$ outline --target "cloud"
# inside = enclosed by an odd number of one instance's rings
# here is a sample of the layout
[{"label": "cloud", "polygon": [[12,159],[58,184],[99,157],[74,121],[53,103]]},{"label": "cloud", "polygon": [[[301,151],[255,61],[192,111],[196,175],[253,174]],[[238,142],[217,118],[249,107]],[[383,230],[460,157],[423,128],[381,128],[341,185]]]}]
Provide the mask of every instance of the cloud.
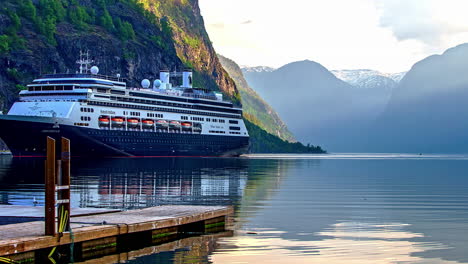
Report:
[{"label": "cloud", "polygon": [[429,45],[439,44],[448,37],[459,34],[468,32],[468,18],[463,10],[467,10],[468,4],[466,0],[375,0],[376,5],[380,13],[380,26],[390,28],[397,39],[402,40],[406,40],[413,39],[421,41]]}]

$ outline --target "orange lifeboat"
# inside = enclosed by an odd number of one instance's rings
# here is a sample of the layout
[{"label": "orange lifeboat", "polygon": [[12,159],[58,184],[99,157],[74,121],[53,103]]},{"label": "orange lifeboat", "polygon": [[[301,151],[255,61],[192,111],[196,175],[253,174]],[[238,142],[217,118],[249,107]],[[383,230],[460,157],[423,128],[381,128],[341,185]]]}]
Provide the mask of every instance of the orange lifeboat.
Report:
[{"label": "orange lifeboat", "polygon": [[152,120],[143,120],[143,126],[147,128],[150,128],[154,126],[154,121]]},{"label": "orange lifeboat", "polygon": [[113,117],[112,119],[111,117],[112,126],[122,126],[124,123],[124,119],[121,117]]},{"label": "orange lifeboat", "polygon": [[128,118],[127,121],[127,125],[130,127],[137,127],[139,124],[139,120],[136,118]]},{"label": "orange lifeboat", "polygon": [[192,124],[188,122],[185,122],[181,123],[182,128],[186,129],[190,129],[192,126]]},{"label": "orange lifeboat", "polygon": [[179,121],[170,121],[169,125],[171,126],[169,127],[176,128],[180,128],[181,125]]},{"label": "orange lifeboat", "polygon": [[157,120],[156,123],[157,126],[160,127],[168,127],[169,123],[165,120]]},{"label": "orange lifeboat", "polygon": [[102,126],[109,126],[110,122],[110,121],[108,117],[101,117],[97,120],[99,121],[99,125]]}]

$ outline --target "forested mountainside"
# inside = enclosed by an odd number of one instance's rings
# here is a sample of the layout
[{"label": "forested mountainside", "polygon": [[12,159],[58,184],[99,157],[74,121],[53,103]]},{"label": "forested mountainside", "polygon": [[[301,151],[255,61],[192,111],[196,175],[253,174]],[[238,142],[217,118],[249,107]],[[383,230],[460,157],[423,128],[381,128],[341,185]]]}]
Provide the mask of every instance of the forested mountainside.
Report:
[{"label": "forested mountainside", "polygon": [[308,144],[306,146],[299,142],[294,143],[283,140],[280,138],[267,132],[261,128],[247,120],[245,120],[246,125],[250,135],[250,143],[249,152],[252,153],[315,153],[322,154],[327,152],[319,146],[315,146]]},{"label": "forested mountainside", "polygon": [[[98,67],[101,74],[112,75],[120,74],[126,78],[130,86],[138,86],[141,80],[147,78],[151,80],[158,79],[160,70],[181,70],[190,67],[194,72],[194,86],[221,91],[235,102],[240,102],[240,95],[234,82],[220,64],[204,26],[204,22],[199,9],[198,0],[14,0],[0,0],[0,83],[0,109],[7,110],[16,99],[19,91],[35,78],[46,73],[75,72],[78,68],[76,64],[80,51],[88,51]],[[289,143],[267,133],[251,123],[249,127],[253,132],[256,151],[269,152]],[[299,142],[301,152],[316,152],[315,148],[302,146]],[[290,151],[297,152],[297,148],[287,147]],[[284,131],[286,138],[293,138]]]},{"label": "forested mountainside", "polygon": [[222,65],[234,81],[240,93],[241,99],[243,104],[244,116],[247,120],[263,129],[269,133],[277,136],[283,140],[294,142],[295,140],[293,135],[288,129],[275,110],[258,95],[248,84],[243,75],[243,73],[239,66],[233,61],[220,55],[218,56]]},{"label": "forested mountainside", "polygon": [[218,60],[204,27],[197,0],[160,1],[156,0],[17,0],[0,0],[0,64],[0,102],[3,109],[8,108],[16,98],[18,91],[40,74],[58,72],[75,72],[77,68],[76,61],[80,50],[88,50],[102,74],[111,75],[120,74],[126,77],[132,86],[137,86],[143,78],[156,79],[160,70],[164,69],[173,70],[187,68],[193,69],[195,86],[216,90],[220,90],[234,100],[239,100],[238,92],[233,81],[224,70]]}]

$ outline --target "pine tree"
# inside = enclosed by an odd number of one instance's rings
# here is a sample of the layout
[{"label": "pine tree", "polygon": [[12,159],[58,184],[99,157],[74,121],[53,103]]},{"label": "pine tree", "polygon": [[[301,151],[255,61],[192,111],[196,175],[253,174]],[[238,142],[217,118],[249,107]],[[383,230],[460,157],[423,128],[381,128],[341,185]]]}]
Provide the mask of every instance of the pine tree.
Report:
[{"label": "pine tree", "polygon": [[33,21],[37,20],[36,19],[37,12],[36,8],[32,2],[31,0],[22,0],[21,3],[20,10],[20,14],[25,17]]},{"label": "pine tree", "polygon": [[100,25],[104,27],[104,28],[110,32],[114,32],[115,31],[115,27],[113,23],[112,18],[107,10],[108,9],[104,9],[103,14],[100,19]]}]

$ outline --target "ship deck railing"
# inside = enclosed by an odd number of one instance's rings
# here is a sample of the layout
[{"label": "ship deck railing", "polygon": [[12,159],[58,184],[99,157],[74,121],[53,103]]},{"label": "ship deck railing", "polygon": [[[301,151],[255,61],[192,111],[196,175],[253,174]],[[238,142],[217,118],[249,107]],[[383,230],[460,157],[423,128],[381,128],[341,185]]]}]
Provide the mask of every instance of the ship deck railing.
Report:
[{"label": "ship deck railing", "polygon": [[57,74],[46,74],[41,76],[42,79],[51,78],[93,78],[102,79],[119,82],[125,82],[127,81],[123,78],[111,76],[95,74],[87,73],[61,73]]}]

